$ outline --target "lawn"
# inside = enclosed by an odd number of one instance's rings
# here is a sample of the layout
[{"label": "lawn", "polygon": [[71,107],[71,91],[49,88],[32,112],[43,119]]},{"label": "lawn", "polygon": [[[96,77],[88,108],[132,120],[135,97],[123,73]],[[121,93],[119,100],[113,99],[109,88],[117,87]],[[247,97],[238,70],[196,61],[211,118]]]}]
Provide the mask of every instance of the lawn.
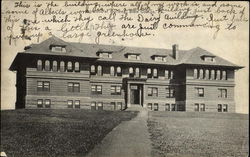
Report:
[{"label": "lawn", "polygon": [[241,156],[243,157],[247,157],[249,153],[249,142],[248,127],[249,129],[248,120],[249,122],[248,115],[239,114],[221,113],[205,113],[165,112],[149,112],[148,127],[151,138],[153,145],[152,156],[159,157],[199,157],[203,156],[210,157],[214,157],[233,156],[237,157]]},{"label": "lawn", "polygon": [[84,156],[111,131],[116,126],[123,121],[127,121],[136,116],[137,112],[101,111],[79,110],[53,110],[23,110],[1,111],[1,151],[6,152],[7,156],[16,157],[27,156],[34,157],[50,157],[54,156],[63,157],[63,156],[72,157]]}]

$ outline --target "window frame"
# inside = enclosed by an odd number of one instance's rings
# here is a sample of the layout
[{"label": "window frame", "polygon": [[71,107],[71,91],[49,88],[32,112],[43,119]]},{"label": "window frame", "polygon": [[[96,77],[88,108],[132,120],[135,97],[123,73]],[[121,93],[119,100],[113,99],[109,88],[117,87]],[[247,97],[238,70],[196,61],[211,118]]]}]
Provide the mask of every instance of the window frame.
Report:
[{"label": "window frame", "polygon": [[37,92],[50,92],[50,81],[37,81]]},{"label": "window frame", "polygon": [[[102,85],[91,85],[91,94],[95,95],[102,94]],[[98,89],[101,89],[99,92]]]},{"label": "window frame", "polygon": [[[43,99],[37,99],[37,108],[43,108]],[[42,103],[39,103],[40,102]]]},{"label": "window frame", "polygon": [[[205,88],[197,87],[196,90],[197,97],[204,97],[205,96],[204,89]],[[200,92],[201,92],[201,93],[200,94]]]},{"label": "window frame", "polygon": [[[67,108],[73,108],[73,100],[67,100]],[[69,103],[70,102],[72,103]]]},{"label": "window frame", "polygon": [[166,98],[175,98],[175,87],[168,86],[164,89],[166,89]]},{"label": "window frame", "polygon": [[[51,108],[51,100],[49,99],[45,99],[44,104],[46,109],[47,108]],[[48,104],[46,103],[49,102]]]},{"label": "window frame", "polygon": [[78,82],[68,82],[67,87],[68,88],[68,92],[73,93],[80,93],[80,83]]}]

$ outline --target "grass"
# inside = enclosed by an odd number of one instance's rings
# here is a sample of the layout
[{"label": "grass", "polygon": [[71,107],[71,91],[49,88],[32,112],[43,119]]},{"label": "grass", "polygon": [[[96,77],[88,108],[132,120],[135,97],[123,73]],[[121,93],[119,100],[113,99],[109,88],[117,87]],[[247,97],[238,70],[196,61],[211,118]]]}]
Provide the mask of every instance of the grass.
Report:
[{"label": "grass", "polygon": [[7,156],[16,157],[26,156],[39,157],[50,157],[58,156],[62,157],[64,156],[71,157],[84,156],[98,143],[116,126],[123,121],[129,120],[136,116],[136,112],[103,111],[78,110],[15,110],[11,111],[1,111],[1,151],[6,152]]},{"label": "grass", "polygon": [[237,156],[236,157],[242,156],[243,157],[247,157],[249,153],[249,142],[248,127],[249,129],[248,121],[249,123],[248,115],[239,114],[221,113],[204,113],[170,112],[149,112],[148,126],[151,137],[153,145],[152,156],[161,157],[199,157],[203,156],[210,157]]}]

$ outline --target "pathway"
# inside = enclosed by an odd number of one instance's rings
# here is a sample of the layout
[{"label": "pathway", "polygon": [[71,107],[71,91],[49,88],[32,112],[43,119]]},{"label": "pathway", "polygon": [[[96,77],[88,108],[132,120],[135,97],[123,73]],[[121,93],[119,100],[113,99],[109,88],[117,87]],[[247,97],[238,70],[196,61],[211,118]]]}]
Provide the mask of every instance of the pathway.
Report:
[{"label": "pathway", "polygon": [[139,114],[135,118],[129,121],[125,121],[120,124],[115,128],[103,139],[101,143],[96,146],[95,147],[87,156],[88,157],[150,157],[151,155],[151,145],[150,134],[149,136],[147,125],[148,111],[144,110],[143,110],[139,112]]}]

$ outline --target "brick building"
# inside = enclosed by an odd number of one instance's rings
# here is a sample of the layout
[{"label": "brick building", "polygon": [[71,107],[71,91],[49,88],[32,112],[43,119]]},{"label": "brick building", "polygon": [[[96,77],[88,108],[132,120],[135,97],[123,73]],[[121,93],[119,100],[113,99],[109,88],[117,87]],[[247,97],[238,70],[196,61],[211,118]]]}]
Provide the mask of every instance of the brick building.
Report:
[{"label": "brick building", "polygon": [[177,45],[173,45],[172,49],[162,49],[131,47],[104,45],[77,43],[66,42],[54,36],[38,44],[35,44],[25,47],[25,51],[17,54],[10,68],[11,71],[16,71],[16,108],[79,108],[97,110],[122,110],[134,106],[139,106],[147,108],[150,110],[171,111],[195,111],[218,112],[235,112],[234,91],[234,77],[235,70],[242,68],[227,61],[199,47],[188,50],[179,50]]}]

